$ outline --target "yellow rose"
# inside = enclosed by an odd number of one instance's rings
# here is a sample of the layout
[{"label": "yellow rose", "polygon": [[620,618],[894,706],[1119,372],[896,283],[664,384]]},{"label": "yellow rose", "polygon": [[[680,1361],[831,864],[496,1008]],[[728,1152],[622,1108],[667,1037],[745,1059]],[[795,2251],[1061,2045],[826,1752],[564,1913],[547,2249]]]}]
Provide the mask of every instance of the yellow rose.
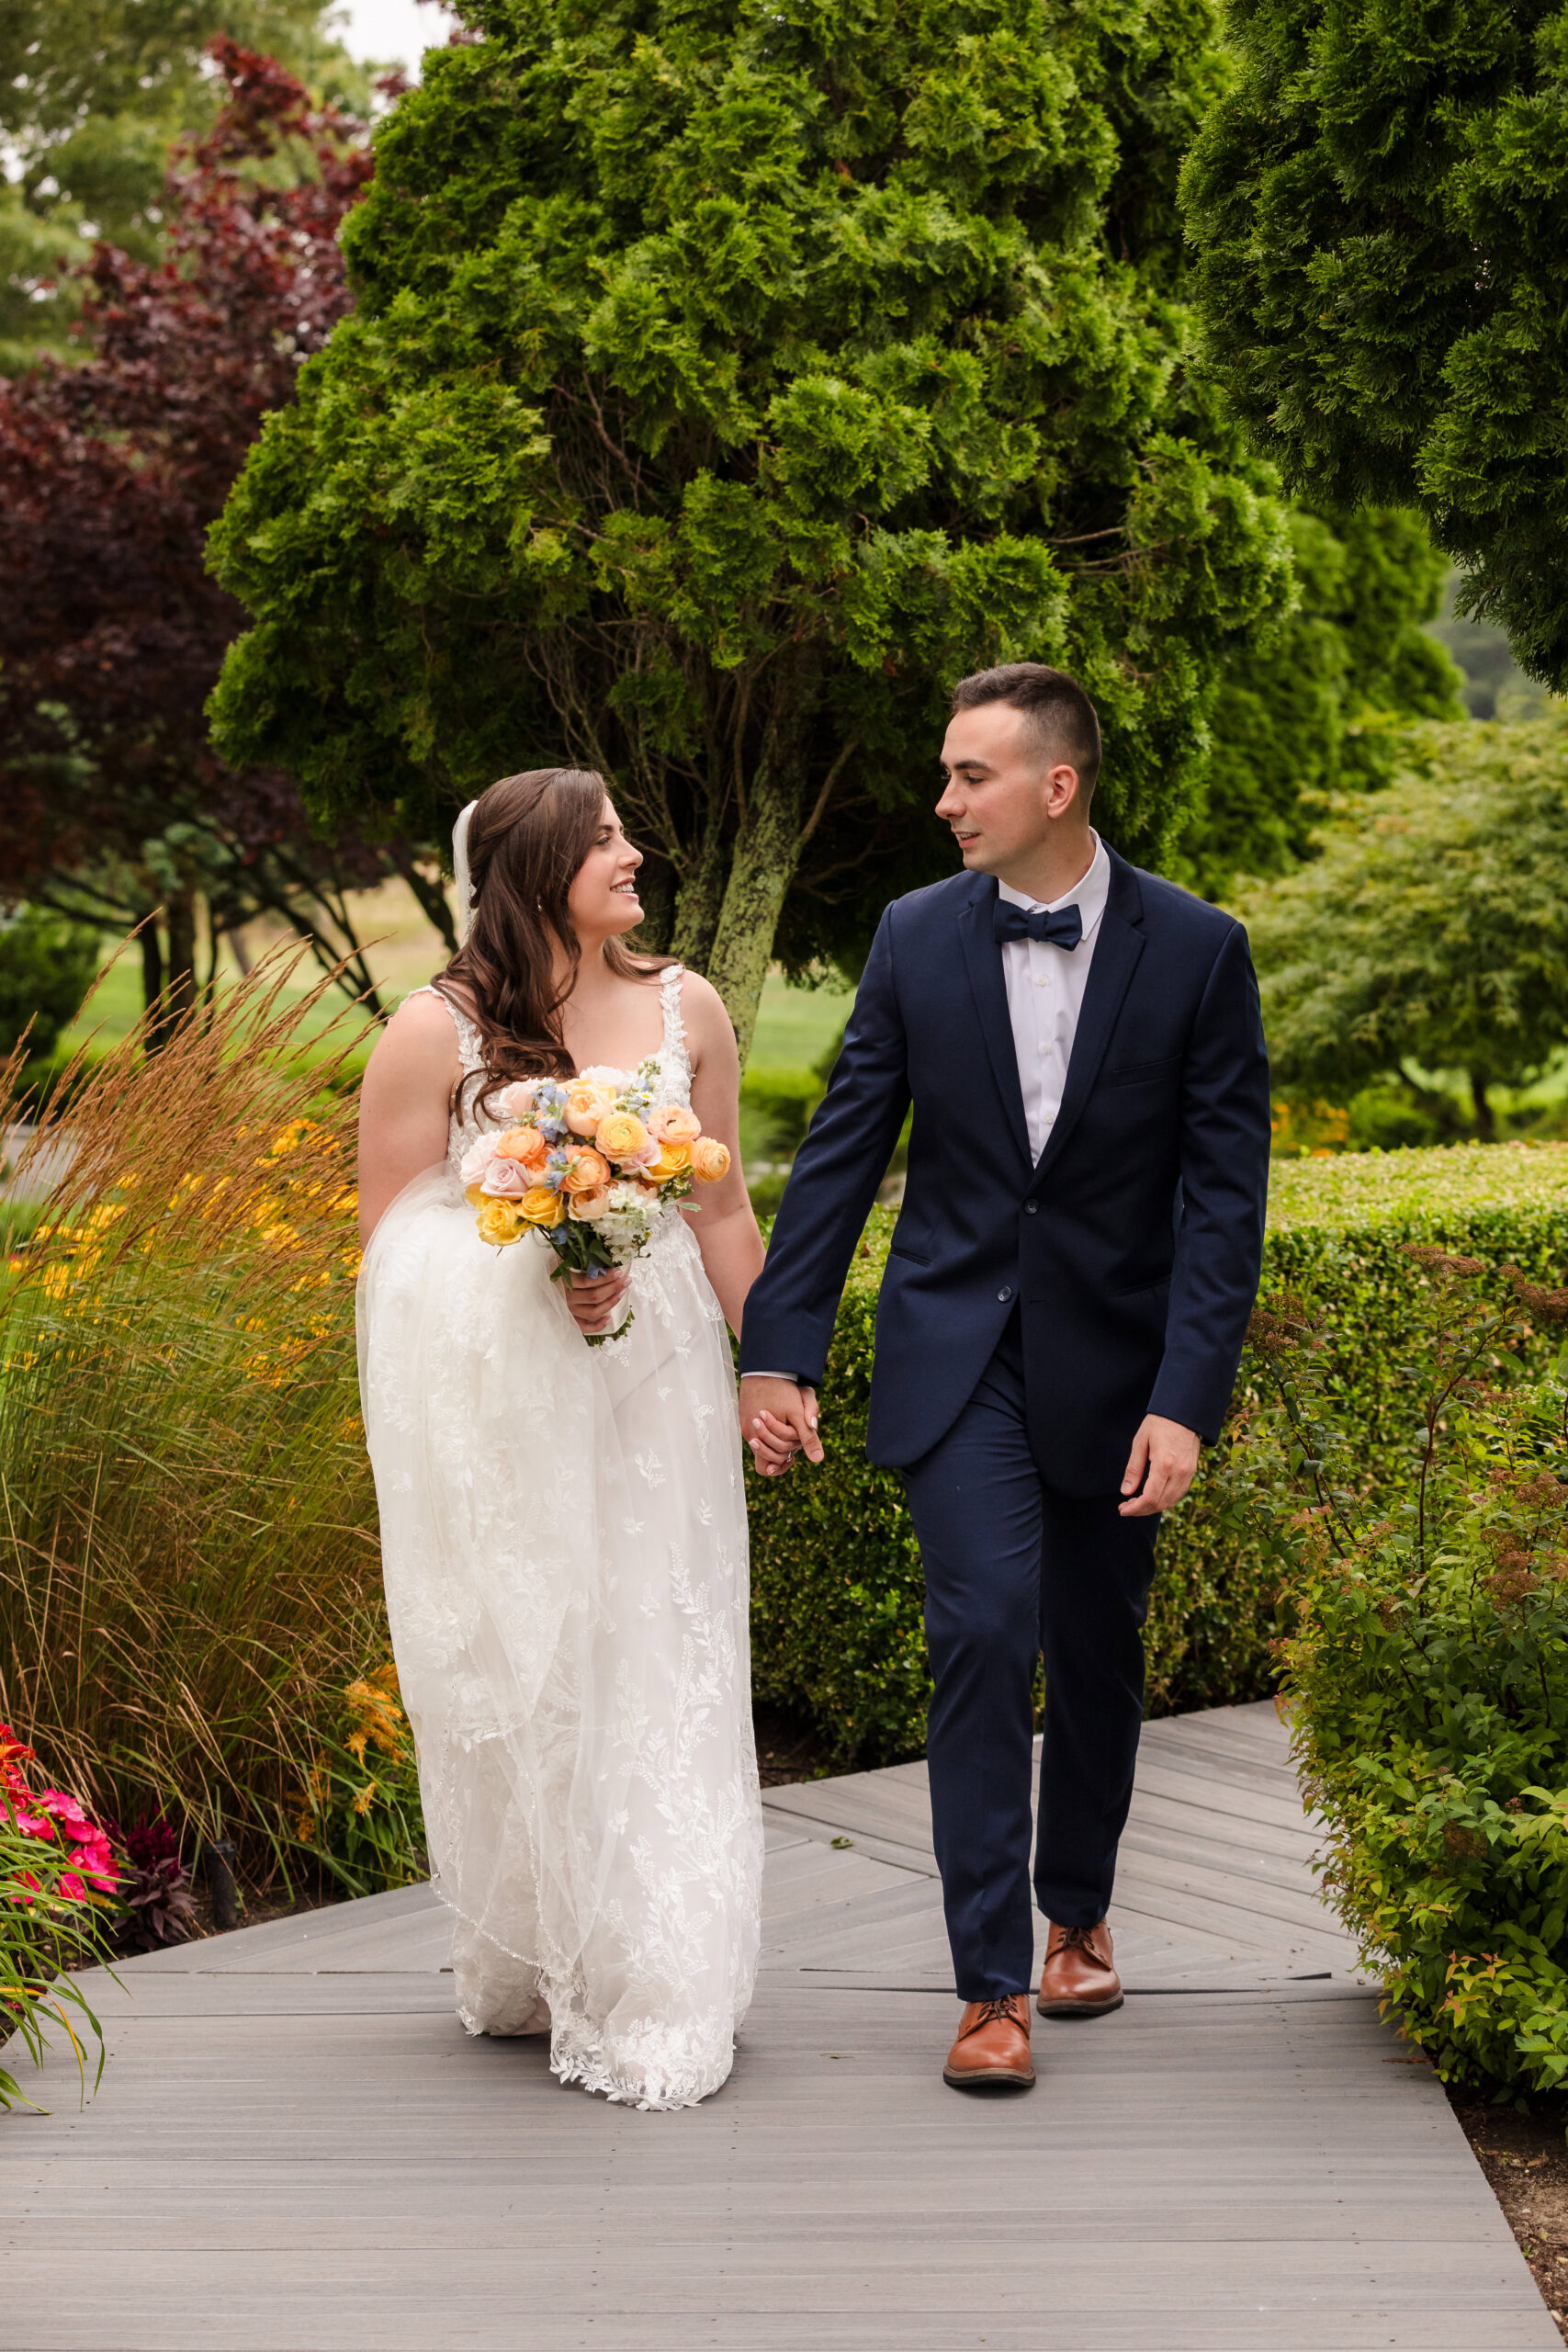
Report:
[{"label": "yellow rose", "polygon": [[466,1187],[464,1198],[470,1207],[479,1208],[484,1204],[489,1197],[478,1183]]},{"label": "yellow rose", "polygon": [[649,1130],[656,1138],[665,1145],[689,1145],[697,1139],[701,1132],[699,1120],[688,1107],[671,1103],[653,1109],[649,1121]]},{"label": "yellow rose", "polygon": [[690,1148],[691,1172],[697,1181],[706,1182],[720,1181],[728,1172],[730,1165],[730,1156],[727,1147],[716,1139],[700,1135]]},{"label": "yellow rose", "polygon": [[516,1204],[523,1219],[528,1224],[547,1228],[558,1226],[567,1216],[567,1204],[562,1195],[546,1185],[536,1185],[530,1188]]},{"label": "yellow rose", "polygon": [[599,1124],[594,1138],[597,1148],[608,1159],[618,1162],[636,1159],[643,1151],[649,1140],[648,1133],[641,1120],[633,1113],[612,1111]]},{"label": "yellow rose", "polygon": [[662,1185],[689,1170],[691,1163],[691,1147],[685,1143],[674,1144],[666,1141],[660,1147],[658,1156],[643,1171],[646,1181]]},{"label": "yellow rose", "polygon": [[521,1238],[522,1225],[519,1214],[520,1204],[495,1199],[487,1199],[478,1219],[478,1230],[482,1240],[497,1247],[510,1246]]},{"label": "yellow rose", "polygon": [[611,1088],[600,1081],[577,1080],[567,1087],[566,1124],[573,1134],[585,1137],[594,1135],[598,1127],[614,1109],[614,1094]]},{"label": "yellow rose", "polygon": [[571,1153],[562,1189],[569,1194],[573,1195],[601,1190],[610,1183],[612,1173],[610,1163],[595,1149],[584,1149]]}]

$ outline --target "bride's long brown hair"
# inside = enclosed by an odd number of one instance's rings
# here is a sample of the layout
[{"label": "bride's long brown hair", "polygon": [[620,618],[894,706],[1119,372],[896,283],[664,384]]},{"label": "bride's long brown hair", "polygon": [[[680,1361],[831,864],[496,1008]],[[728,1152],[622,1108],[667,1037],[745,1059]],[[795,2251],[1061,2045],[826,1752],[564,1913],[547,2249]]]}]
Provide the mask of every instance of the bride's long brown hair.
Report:
[{"label": "bride's long brown hair", "polygon": [[[574,989],[581,951],[568,905],[570,890],[602,827],[607,786],[596,772],[555,768],[525,772],[495,782],[475,801],[467,835],[473,906],[467,937],[433,985],[475,1021],[484,1062],[473,1108],[485,1107],[491,1093],[514,1080],[543,1075],[567,1080],[575,1072],[562,1035],[561,1011]],[[605,962],[621,977],[640,978],[668,967],[673,958],[635,954],[617,937],[604,943]],[[558,942],[568,956],[568,971],[558,986],[554,972]]]}]

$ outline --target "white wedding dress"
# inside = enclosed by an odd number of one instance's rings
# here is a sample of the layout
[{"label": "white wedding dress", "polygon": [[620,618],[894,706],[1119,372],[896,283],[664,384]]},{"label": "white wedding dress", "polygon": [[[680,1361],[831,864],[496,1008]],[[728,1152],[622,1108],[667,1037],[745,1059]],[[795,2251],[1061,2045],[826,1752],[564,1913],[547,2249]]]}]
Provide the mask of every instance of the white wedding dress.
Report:
[{"label": "white wedding dress", "polygon": [[[388,1609],[402,1696],[414,1734],[430,1853],[438,1888],[454,1913],[457,2010],[470,2033],[551,2033],[551,2066],[562,2079],[647,2109],[691,2106],[726,2081],[759,1955],[762,1832],[750,1701],[746,1519],[730,1347],[687,1216],[668,1206],[629,1278],[630,1329],[605,1346],[588,1347],[549,1277],[554,1254],[535,1236],[502,1250],[480,1242],[457,1170],[486,1123],[472,1116],[468,1086],[443,1166],[416,1179],[386,1212],[365,1254],[358,1297],[361,1393],[379,1509]],[[690,1102],[678,967],[661,979],[664,1024],[657,1102]],[[473,1027],[454,1010],[464,1071],[480,1067]]]}]

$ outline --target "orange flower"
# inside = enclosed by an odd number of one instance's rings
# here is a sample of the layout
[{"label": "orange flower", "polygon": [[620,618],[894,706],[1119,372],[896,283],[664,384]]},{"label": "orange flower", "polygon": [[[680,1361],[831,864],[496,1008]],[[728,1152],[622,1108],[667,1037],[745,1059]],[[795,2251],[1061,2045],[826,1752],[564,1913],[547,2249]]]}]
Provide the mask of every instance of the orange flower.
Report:
[{"label": "orange flower", "polygon": [[570,1083],[567,1089],[566,1124],[574,1134],[585,1137],[594,1135],[598,1127],[614,1109],[614,1091],[602,1081],[579,1080]]},{"label": "orange flower", "polygon": [[570,1196],[604,1189],[611,1182],[612,1173],[610,1163],[595,1149],[583,1149],[571,1152],[562,1188]]},{"label": "orange flower", "polygon": [[649,1127],[655,1138],[667,1145],[689,1145],[697,1139],[701,1132],[699,1120],[688,1107],[671,1103],[655,1108],[649,1115]]},{"label": "orange flower", "polygon": [[576,1193],[570,1197],[568,1205],[570,1217],[575,1221],[591,1221],[603,1215],[609,1203],[609,1185],[605,1184],[593,1191]]},{"label": "orange flower", "polygon": [[697,1181],[706,1182],[720,1181],[728,1172],[730,1165],[730,1156],[727,1147],[716,1139],[700,1135],[691,1147],[691,1172]]},{"label": "orange flower", "polygon": [[547,1185],[536,1185],[530,1188],[516,1205],[525,1222],[549,1229],[566,1219],[567,1204],[563,1196]]},{"label": "orange flower", "polygon": [[536,1126],[519,1126],[508,1130],[499,1137],[495,1147],[495,1157],[514,1159],[530,1168],[542,1167],[547,1153],[547,1144]]},{"label": "orange flower", "polygon": [[598,1149],[607,1159],[617,1162],[634,1160],[641,1154],[649,1141],[648,1132],[640,1119],[632,1113],[612,1111],[600,1122],[594,1139]]},{"label": "orange flower", "polygon": [[643,1170],[646,1181],[662,1185],[689,1170],[691,1163],[691,1147],[683,1141],[677,1144],[666,1141],[661,1145],[657,1158]]},{"label": "orange flower", "polygon": [[487,1199],[477,1222],[480,1239],[494,1246],[506,1247],[521,1238],[523,1204],[497,1199]]}]

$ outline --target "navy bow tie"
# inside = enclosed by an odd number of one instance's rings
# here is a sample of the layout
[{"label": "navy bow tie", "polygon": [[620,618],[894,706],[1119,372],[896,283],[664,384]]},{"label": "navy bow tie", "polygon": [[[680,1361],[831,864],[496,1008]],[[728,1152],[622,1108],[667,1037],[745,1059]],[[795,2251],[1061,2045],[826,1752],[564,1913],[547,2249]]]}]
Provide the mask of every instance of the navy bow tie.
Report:
[{"label": "navy bow tie", "polygon": [[1028,910],[998,897],[993,911],[993,932],[998,943],[1031,939],[1071,950],[1076,948],[1084,934],[1080,910],[1076,903],[1054,910]]}]

